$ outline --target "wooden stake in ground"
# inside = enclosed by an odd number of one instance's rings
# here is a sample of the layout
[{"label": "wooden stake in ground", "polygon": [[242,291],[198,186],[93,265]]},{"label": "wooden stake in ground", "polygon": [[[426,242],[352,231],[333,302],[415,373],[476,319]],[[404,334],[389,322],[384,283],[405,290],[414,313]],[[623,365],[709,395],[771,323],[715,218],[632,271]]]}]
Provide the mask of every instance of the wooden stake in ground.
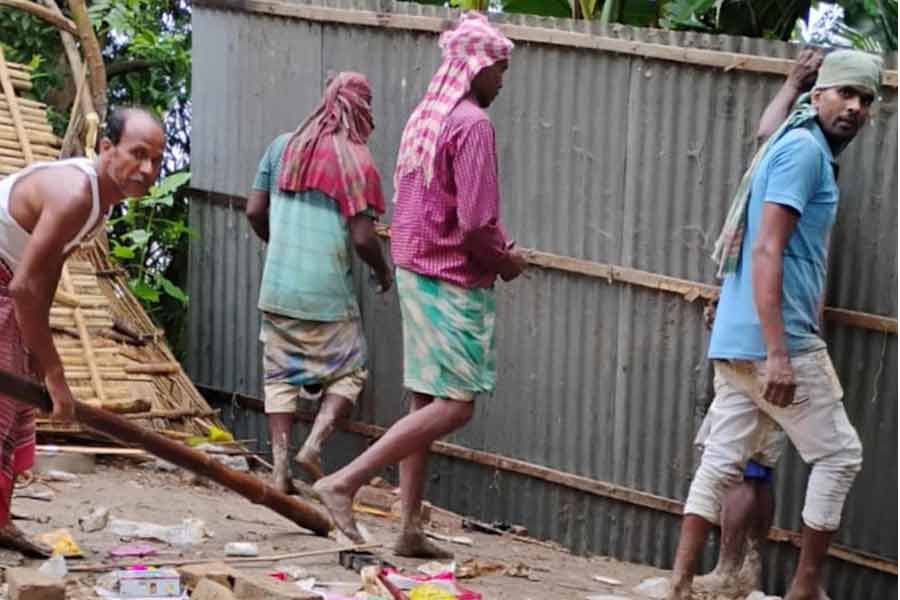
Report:
[{"label": "wooden stake in ground", "polygon": [[[141,427],[115,414],[75,401],[75,413],[80,425],[127,444],[140,447],[156,456],[215,482],[234,491],[255,503],[265,506],[295,523],[321,536],[327,535],[332,527],[330,519],[315,506],[279,492],[255,477],[229,468],[207,455]],[[28,379],[0,370],[0,392],[24,403],[47,412],[52,411],[52,401],[44,387]]]}]

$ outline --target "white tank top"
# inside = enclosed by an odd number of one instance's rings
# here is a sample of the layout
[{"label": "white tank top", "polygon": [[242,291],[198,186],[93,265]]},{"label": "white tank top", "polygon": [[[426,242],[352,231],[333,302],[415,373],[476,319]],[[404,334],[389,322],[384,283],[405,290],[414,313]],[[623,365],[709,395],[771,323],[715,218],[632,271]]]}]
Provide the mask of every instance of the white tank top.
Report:
[{"label": "white tank top", "polygon": [[79,232],[64,248],[65,254],[97,233],[108,215],[101,215],[97,176],[92,160],[84,158],[75,158],[61,161],[35,163],[20,171],[0,180],[0,256],[15,273],[31,236],[10,214],[9,207],[12,190],[17,180],[39,169],[72,166],[76,167],[89,176],[92,190],[92,203],[90,215]]}]

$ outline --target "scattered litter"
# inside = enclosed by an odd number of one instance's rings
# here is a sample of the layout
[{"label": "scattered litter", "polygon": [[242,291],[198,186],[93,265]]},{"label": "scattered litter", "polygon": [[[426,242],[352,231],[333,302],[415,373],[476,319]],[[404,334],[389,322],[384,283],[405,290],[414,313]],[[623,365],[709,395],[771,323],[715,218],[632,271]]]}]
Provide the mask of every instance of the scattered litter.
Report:
[{"label": "scattered litter", "polygon": [[645,579],[632,590],[649,598],[658,599],[665,599],[669,591],[669,582],[667,578],[663,577],[656,577]]},{"label": "scattered litter", "polygon": [[99,506],[89,514],[78,518],[78,525],[82,532],[88,533],[102,530],[106,528],[109,518],[109,509]]},{"label": "scattered litter", "polygon": [[392,569],[383,569],[379,576],[387,586],[392,586],[402,591],[410,591],[410,600],[482,600],[481,594],[461,587],[458,585],[453,571],[447,571],[431,576],[423,575],[409,576]]},{"label": "scattered litter", "polygon": [[158,549],[155,545],[147,543],[130,543],[128,544],[120,545],[113,548],[108,551],[108,555],[116,557],[135,557],[152,556],[158,554]]},{"label": "scattered litter", "polygon": [[278,563],[273,567],[277,570],[285,573],[293,580],[301,580],[309,577],[309,573],[307,569],[296,564],[286,563]]},{"label": "scattered litter", "polygon": [[51,501],[55,494],[49,490],[44,490],[24,489],[16,492],[14,495],[15,499],[21,498],[44,501]]},{"label": "scattered litter", "polygon": [[746,600],[782,600],[780,596],[770,596],[761,591],[757,590],[752,592],[747,596]]},{"label": "scattered litter", "polygon": [[226,447],[208,443],[201,443],[194,448],[197,450],[207,452],[216,461],[232,469],[242,472],[249,472],[250,468],[246,456],[237,456],[232,454],[228,454]]},{"label": "scattered litter", "polygon": [[463,536],[451,536],[432,531],[425,531],[426,536],[436,540],[468,546],[473,546],[474,542],[471,537]]},{"label": "scattered litter", "polygon": [[79,476],[65,471],[52,469],[47,471],[42,477],[50,481],[61,482],[79,482]]},{"label": "scattered litter", "polygon": [[623,582],[617,579],[612,578],[598,575],[593,576],[594,580],[607,585],[616,586],[620,586]]},{"label": "scattered litter", "polygon": [[13,510],[10,514],[11,519],[15,520],[19,520],[35,522],[40,524],[44,524],[50,522],[50,517],[46,515],[35,516]]},{"label": "scattered litter", "polygon": [[191,545],[201,543],[207,534],[204,522],[200,520],[189,518],[184,519],[180,524],[172,526],[165,526],[156,524],[112,518],[109,523],[109,530],[116,535],[128,538],[142,538],[159,540],[174,545]]},{"label": "scattered litter", "polygon": [[226,556],[239,556],[254,557],[259,555],[259,552],[257,544],[250,542],[230,542],[225,545],[224,551]]},{"label": "scattered litter", "polygon": [[175,472],[178,468],[177,466],[169,462],[159,458],[156,459],[143,464],[144,468],[161,471],[162,472]]},{"label": "scattered litter", "polygon": [[503,571],[506,567],[502,563],[492,562],[475,559],[468,559],[460,563],[455,565],[455,574],[458,579],[468,579]]},{"label": "scattered litter", "polygon": [[435,576],[444,572],[455,572],[455,567],[454,563],[445,564],[438,561],[432,561],[418,566],[417,570],[422,573],[429,576]]},{"label": "scattered litter", "polygon": [[54,555],[60,554],[67,558],[78,557],[83,557],[83,552],[72,536],[68,529],[58,529],[52,531],[43,533],[36,536],[37,541],[51,548]]},{"label": "scattered litter", "polygon": [[536,582],[541,580],[533,573],[532,568],[523,563],[517,563],[517,564],[507,567],[504,572],[505,575],[513,577],[524,578]]},{"label": "scattered litter", "polygon": [[111,600],[156,600],[160,599],[173,600],[188,600],[187,592],[181,590],[179,573],[173,569],[158,569],[141,567],[128,570],[117,571],[102,578],[95,589],[99,597]]},{"label": "scattered litter", "polygon": [[57,554],[43,563],[38,569],[40,573],[47,576],[61,578],[65,577],[68,573],[65,557],[61,554]]}]

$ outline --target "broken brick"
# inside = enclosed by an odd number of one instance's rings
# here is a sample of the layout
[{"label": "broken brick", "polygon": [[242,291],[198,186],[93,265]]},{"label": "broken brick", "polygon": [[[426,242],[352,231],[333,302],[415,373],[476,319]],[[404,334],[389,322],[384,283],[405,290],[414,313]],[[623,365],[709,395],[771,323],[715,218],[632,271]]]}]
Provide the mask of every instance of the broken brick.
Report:
[{"label": "broken brick", "polygon": [[186,565],[176,568],[182,578],[182,582],[187,588],[192,589],[196,587],[202,579],[208,579],[219,584],[230,588],[231,584],[229,578],[233,578],[236,574],[236,571],[228,565],[222,562],[212,562],[208,563]]},{"label": "broken brick", "polygon": [[294,585],[286,583],[265,575],[247,574],[238,572],[235,577],[233,592],[234,596],[237,600],[321,600],[321,595],[303,590]]},{"label": "broken brick", "polygon": [[209,579],[200,579],[191,595],[191,600],[235,600],[235,597],[230,588],[226,586]]},{"label": "broken brick", "polygon": [[47,576],[33,569],[19,568],[14,568],[6,570],[6,578],[8,585],[9,600],[65,600],[65,582],[61,579]]}]

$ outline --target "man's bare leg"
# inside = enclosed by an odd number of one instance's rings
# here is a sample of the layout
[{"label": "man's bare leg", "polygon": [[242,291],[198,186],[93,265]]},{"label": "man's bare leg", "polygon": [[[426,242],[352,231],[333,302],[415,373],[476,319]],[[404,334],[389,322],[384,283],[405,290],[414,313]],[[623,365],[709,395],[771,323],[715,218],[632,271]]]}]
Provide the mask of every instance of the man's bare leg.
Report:
[{"label": "man's bare leg", "polygon": [[[393,549],[396,555],[417,558],[444,559],[452,558],[453,554],[442,549],[427,538],[424,532],[421,513],[429,454],[428,450],[424,449],[411,454],[400,462],[400,480],[402,511],[402,531]],[[422,409],[433,400],[430,396],[412,393],[411,412]]]},{"label": "man's bare leg", "polygon": [[356,526],[352,511],[352,501],[358,489],[385,467],[398,462],[418,452],[426,452],[432,442],[463,426],[471,418],[474,403],[435,398],[425,406],[412,412],[398,421],[380,438],[356,459],[338,471],[318,481],[314,487],[331,515],[337,528],[352,541],[359,543],[365,542]]},{"label": "man's bare leg", "polygon": [[267,417],[273,454],[273,466],[272,485],[279,491],[286,494],[296,494],[297,492],[292,480],[289,458],[289,452],[294,413],[268,413]]},{"label": "man's bare leg", "polygon": [[757,588],[760,578],[760,566],[759,550],[771,525],[774,502],[770,483],[759,479],[748,479],[730,488],[724,498],[722,512],[722,527],[719,558],[716,568],[710,573],[695,580],[692,588],[698,591],[735,595],[745,595]]},{"label": "man's bare leg", "polygon": [[11,503],[14,487],[14,481],[10,481],[9,488],[0,490],[0,502],[5,502],[5,506],[0,507],[0,547],[15,550],[30,558],[48,558],[51,554],[51,548],[31,541],[12,521]]},{"label": "man's bare leg", "polygon": [[710,531],[712,524],[702,517],[692,514],[686,514],[683,518],[681,531],[673,568],[673,572],[670,582],[670,590],[666,600],[690,600],[692,584],[700,553]]},{"label": "man's bare leg", "polygon": [[821,576],[821,568],[824,562],[833,532],[817,531],[805,526],[803,530],[801,551],[798,565],[788,593],[784,600],[821,600],[828,598],[820,586]]},{"label": "man's bare leg", "polygon": [[310,476],[313,481],[317,481],[323,477],[321,466],[321,450],[323,445],[333,432],[337,421],[350,413],[353,404],[349,399],[333,394],[325,394],[321,402],[319,410],[309,435],[294,459]]}]

